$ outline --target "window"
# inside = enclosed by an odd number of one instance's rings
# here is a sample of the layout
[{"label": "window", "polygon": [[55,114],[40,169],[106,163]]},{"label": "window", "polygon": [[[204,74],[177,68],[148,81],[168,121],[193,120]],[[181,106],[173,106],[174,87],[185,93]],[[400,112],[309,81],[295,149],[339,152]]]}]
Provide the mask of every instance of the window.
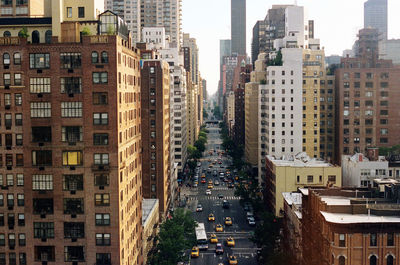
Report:
[{"label": "window", "polygon": [[30,105],[31,114],[31,118],[47,118],[51,117],[51,103],[49,102],[31,102]]},{"label": "window", "polygon": [[101,264],[108,265],[112,264],[111,261],[111,254],[109,253],[96,253],[96,264]]},{"label": "window", "polygon": [[32,190],[37,191],[42,190],[53,190],[53,175],[49,174],[35,174],[37,175],[32,175]]},{"label": "window", "polygon": [[22,77],[21,73],[15,73],[14,76],[14,85],[21,85],[22,83]]},{"label": "window", "polygon": [[18,236],[19,246],[25,246],[26,244],[26,235],[22,233],[23,234],[19,234]]},{"label": "window", "polygon": [[107,153],[98,153],[94,154],[94,164],[97,165],[108,165],[109,163],[109,154]]},{"label": "window", "polygon": [[33,202],[33,214],[38,214],[42,215],[49,214],[53,214],[53,199],[35,199],[34,197]]},{"label": "window", "polygon": [[63,159],[63,166],[73,166],[82,165],[83,163],[83,156],[82,151],[63,151],[62,155]]},{"label": "window", "polygon": [[109,184],[109,175],[101,174],[97,174],[94,176],[95,186],[108,186]]},{"label": "window", "polygon": [[85,232],[84,228],[85,224],[82,222],[64,222],[64,238],[84,238],[85,236]]},{"label": "window", "polygon": [[15,236],[15,234],[11,233],[12,234],[8,234],[8,243],[10,247],[15,247],[16,243]]},{"label": "window", "polygon": [[387,259],[387,265],[393,265],[394,263],[394,259],[392,255],[388,255],[386,259]]},{"label": "window", "polygon": [[331,183],[335,184],[336,182],[336,176],[334,175],[329,175],[328,177],[328,181]]},{"label": "window", "polygon": [[98,214],[95,214],[95,218],[96,226],[109,226],[110,224],[110,214],[102,213]]},{"label": "window", "polygon": [[32,165],[35,166],[51,166],[52,164],[52,151],[50,150],[34,150],[36,151],[32,151]]},{"label": "window", "polygon": [[78,94],[82,92],[82,82],[81,77],[62,77],[61,79],[60,77],[61,85],[61,93],[72,94]]},{"label": "window", "polygon": [[111,239],[110,241],[111,234],[105,233],[97,233],[96,236],[96,245],[99,246],[107,246],[111,245]]},{"label": "window", "polygon": [[7,147],[11,147],[12,145],[12,134],[5,134],[5,144]]},{"label": "window", "polygon": [[370,258],[370,265],[377,265],[377,257],[374,255],[373,254]]},{"label": "window", "polygon": [[110,195],[106,193],[102,194],[95,194],[95,205],[98,206],[106,206],[110,205]]},{"label": "window", "polygon": [[20,265],[24,265],[28,264],[26,262],[26,253],[19,253],[19,259]]},{"label": "window", "polygon": [[52,127],[39,126],[41,127],[32,127],[32,142],[51,142],[52,137],[51,128]]},{"label": "window", "polygon": [[17,52],[16,53],[15,52],[13,56],[14,58],[14,64],[16,65],[20,65],[21,63],[21,53]]},{"label": "window", "polygon": [[108,145],[108,134],[104,134],[96,133],[94,134],[93,135],[93,139],[94,145]]},{"label": "window", "polygon": [[85,16],[85,11],[84,7],[78,7],[78,18],[84,18]]},{"label": "window", "polygon": [[5,53],[3,55],[3,64],[6,65],[10,65],[11,62],[10,55],[11,54]]},{"label": "window", "polygon": [[93,63],[98,63],[99,61],[99,56],[97,52],[93,51],[91,55],[92,64]]},{"label": "window", "polygon": [[23,154],[16,154],[16,164],[17,168],[19,166],[23,166],[24,164]]},{"label": "window", "polygon": [[312,175],[308,175],[307,177],[307,181],[308,183],[312,183],[313,181],[313,176]]},{"label": "window", "polygon": [[7,186],[12,186],[14,185],[14,181],[13,174],[7,174],[6,176],[6,180]]},{"label": "window", "polygon": [[45,33],[45,43],[49,43],[47,44],[51,43],[52,39],[52,30],[47,30]]},{"label": "window", "polygon": [[387,135],[388,133],[388,129],[384,128],[385,129],[380,129],[380,134],[383,135]]},{"label": "window", "polygon": [[62,129],[62,141],[65,142],[74,143],[83,141],[83,127],[81,126],[63,126]]},{"label": "window", "polygon": [[34,252],[35,250],[34,257],[35,261],[55,261],[55,247],[53,246],[35,246]]},{"label": "window", "polygon": [[2,194],[0,194],[0,206],[4,206],[4,195]]},{"label": "window", "polygon": [[107,105],[108,103],[108,96],[106,92],[98,93],[100,92],[94,92],[93,95],[93,105]]},{"label": "window", "polygon": [[72,18],[72,7],[68,7],[66,8],[67,18]]},{"label": "window", "polygon": [[84,261],[85,257],[84,252],[84,247],[82,246],[65,246],[64,249],[64,258],[65,262],[80,261]]},{"label": "window", "polygon": [[50,68],[50,54],[46,53],[45,54],[41,54],[37,53],[39,54],[30,54],[30,68],[33,69],[37,69]]},{"label": "window", "polygon": [[387,246],[394,246],[394,234],[392,233],[388,233],[387,236]]},{"label": "window", "polygon": [[32,39],[32,43],[40,43],[40,35],[39,31],[35,30],[32,32],[32,37],[31,37]]},{"label": "window", "polygon": [[11,74],[9,73],[4,73],[3,75],[4,85],[6,86],[10,86],[11,84]]},{"label": "window", "polygon": [[15,105],[17,106],[21,106],[22,104],[22,94],[18,93],[13,95],[15,95]]},{"label": "window", "polygon": [[6,166],[8,167],[12,167],[13,165],[13,155],[11,154],[6,154]]},{"label": "window", "polygon": [[370,246],[377,246],[377,235],[376,233],[372,233],[371,235],[370,233]]},{"label": "window", "polygon": [[108,73],[106,72],[94,72],[92,73],[93,83],[96,84],[107,84],[108,82]]},{"label": "window", "polygon": [[54,223],[52,222],[34,222],[34,238],[54,238]]},{"label": "window", "polygon": [[81,66],[81,53],[73,53],[69,52],[67,53],[60,53],[60,62],[61,68],[68,69],[80,68]]},{"label": "window", "polygon": [[346,234],[339,234],[339,247],[344,247],[346,246],[345,235]]},{"label": "window", "polygon": [[63,190],[70,191],[83,190],[83,175],[63,175]]},{"label": "window", "polygon": [[108,53],[105,51],[104,50],[101,54],[101,62],[104,63],[108,63]]},{"label": "window", "polygon": [[82,102],[61,102],[61,117],[72,117],[70,118],[78,117],[82,117]]},{"label": "window", "polygon": [[0,234],[0,246],[5,246],[5,234]]},{"label": "window", "polygon": [[94,113],[93,116],[93,121],[94,125],[107,125],[108,123],[108,113]]},{"label": "window", "polygon": [[4,226],[5,222],[4,219],[4,214],[2,213],[0,213],[0,226]]},{"label": "window", "polygon": [[25,215],[23,214],[18,214],[18,226],[25,226]]},{"label": "window", "polygon": [[36,77],[34,78],[30,78],[30,93],[50,93],[51,91],[50,84],[51,82],[49,77],[39,78],[40,77]]},{"label": "window", "polygon": [[3,36],[4,37],[11,37],[11,35],[10,31],[4,31]]},{"label": "window", "polygon": [[84,203],[82,198],[66,198],[68,199],[64,199],[64,214],[83,214],[84,212]]},{"label": "window", "polygon": [[17,205],[20,206],[24,206],[24,194],[17,194]]}]

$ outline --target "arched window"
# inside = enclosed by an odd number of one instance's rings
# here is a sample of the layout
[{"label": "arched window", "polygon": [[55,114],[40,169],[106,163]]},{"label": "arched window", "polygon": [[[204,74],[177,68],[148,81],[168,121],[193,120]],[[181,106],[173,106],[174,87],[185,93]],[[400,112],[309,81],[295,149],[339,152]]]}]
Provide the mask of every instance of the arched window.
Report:
[{"label": "arched window", "polygon": [[387,263],[385,264],[389,265],[393,265],[394,263],[394,259],[392,255],[388,255],[387,258]]},{"label": "arched window", "polygon": [[4,37],[11,37],[11,33],[8,31],[4,31],[3,36]]},{"label": "arched window", "polygon": [[377,265],[377,257],[374,255],[373,254],[370,258],[370,265]]},{"label": "arched window", "polygon": [[3,56],[3,64],[6,65],[10,65],[10,55],[8,53],[4,53]]},{"label": "arched window", "polygon": [[345,257],[344,256],[340,256],[339,259],[339,265],[345,265]]},{"label": "arched window", "polygon": [[39,43],[40,41],[40,33],[36,30],[32,32],[32,43]]},{"label": "arched window", "polygon": [[99,62],[99,58],[97,57],[99,57],[97,52],[93,51],[95,52],[92,52],[91,59],[92,57],[92,63],[98,63]]},{"label": "arched window", "polygon": [[52,32],[51,30],[47,30],[45,33],[45,42],[47,43],[51,43],[52,36]]},{"label": "arched window", "polygon": [[20,65],[21,63],[21,54],[19,52],[15,52],[17,53],[14,53],[14,64],[16,65]]},{"label": "arched window", "polygon": [[108,63],[108,53],[104,51],[101,53],[101,62],[104,63]]}]

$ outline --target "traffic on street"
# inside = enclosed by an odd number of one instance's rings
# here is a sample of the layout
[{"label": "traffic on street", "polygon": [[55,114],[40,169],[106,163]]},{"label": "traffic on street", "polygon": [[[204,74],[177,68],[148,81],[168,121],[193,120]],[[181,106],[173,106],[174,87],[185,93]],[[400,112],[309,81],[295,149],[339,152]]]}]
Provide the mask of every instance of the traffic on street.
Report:
[{"label": "traffic on street", "polygon": [[197,164],[194,175],[187,179],[182,188],[181,195],[185,201],[185,207],[193,212],[193,216],[199,225],[196,229],[197,245],[191,250],[190,254],[191,258],[190,263],[194,265],[199,264],[215,265],[226,264],[257,264],[256,260],[256,246],[249,240],[256,225],[253,217],[251,211],[245,207],[247,211],[240,204],[240,198],[234,195],[235,186],[239,178],[236,171],[231,170],[232,161],[225,153],[221,146],[222,142],[220,138],[220,129],[217,123],[214,124],[210,123],[206,125],[208,132],[206,149],[202,158]]}]

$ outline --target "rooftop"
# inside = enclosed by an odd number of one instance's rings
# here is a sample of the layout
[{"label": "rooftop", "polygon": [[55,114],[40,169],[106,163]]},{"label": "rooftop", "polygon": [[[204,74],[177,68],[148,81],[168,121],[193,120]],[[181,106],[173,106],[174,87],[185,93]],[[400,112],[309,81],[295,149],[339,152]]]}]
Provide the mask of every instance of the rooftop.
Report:
[{"label": "rooftop", "polygon": [[299,153],[296,155],[284,156],[280,158],[277,158],[273,156],[267,156],[267,157],[271,162],[277,166],[282,166],[303,167],[334,167],[333,165],[323,160],[319,160],[314,158],[310,158],[306,153]]},{"label": "rooftop", "polygon": [[350,224],[373,223],[400,223],[400,217],[394,216],[382,216],[363,214],[353,214],[337,213],[333,213],[321,211],[320,212],[323,216],[327,222],[341,224]]},{"label": "rooftop", "polygon": [[142,225],[145,226],[145,224],[152,212],[156,210],[156,206],[159,204],[158,199],[143,199],[142,202]]},{"label": "rooftop", "polygon": [[301,205],[302,203],[302,195],[301,193],[293,192],[283,192],[282,195],[284,199],[287,203],[289,205],[295,204],[296,205]]},{"label": "rooftop", "polygon": [[337,206],[342,205],[350,205],[350,198],[343,197],[339,196],[321,196],[321,200],[327,204],[328,205],[335,205]]}]

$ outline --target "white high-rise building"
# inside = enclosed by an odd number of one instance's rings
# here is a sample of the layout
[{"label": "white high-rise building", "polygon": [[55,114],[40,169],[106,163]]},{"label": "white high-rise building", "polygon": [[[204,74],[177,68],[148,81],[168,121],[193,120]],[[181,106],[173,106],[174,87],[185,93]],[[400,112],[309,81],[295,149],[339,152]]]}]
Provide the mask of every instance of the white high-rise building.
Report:
[{"label": "white high-rise building", "polygon": [[128,25],[128,29],[133,32],[132,33],[133,40],[135,43],[140,41],[141,36],[140,11],[140,0],[104,0],[105,6],[105,10],[110,10],[112,11],[125,20]]}]

